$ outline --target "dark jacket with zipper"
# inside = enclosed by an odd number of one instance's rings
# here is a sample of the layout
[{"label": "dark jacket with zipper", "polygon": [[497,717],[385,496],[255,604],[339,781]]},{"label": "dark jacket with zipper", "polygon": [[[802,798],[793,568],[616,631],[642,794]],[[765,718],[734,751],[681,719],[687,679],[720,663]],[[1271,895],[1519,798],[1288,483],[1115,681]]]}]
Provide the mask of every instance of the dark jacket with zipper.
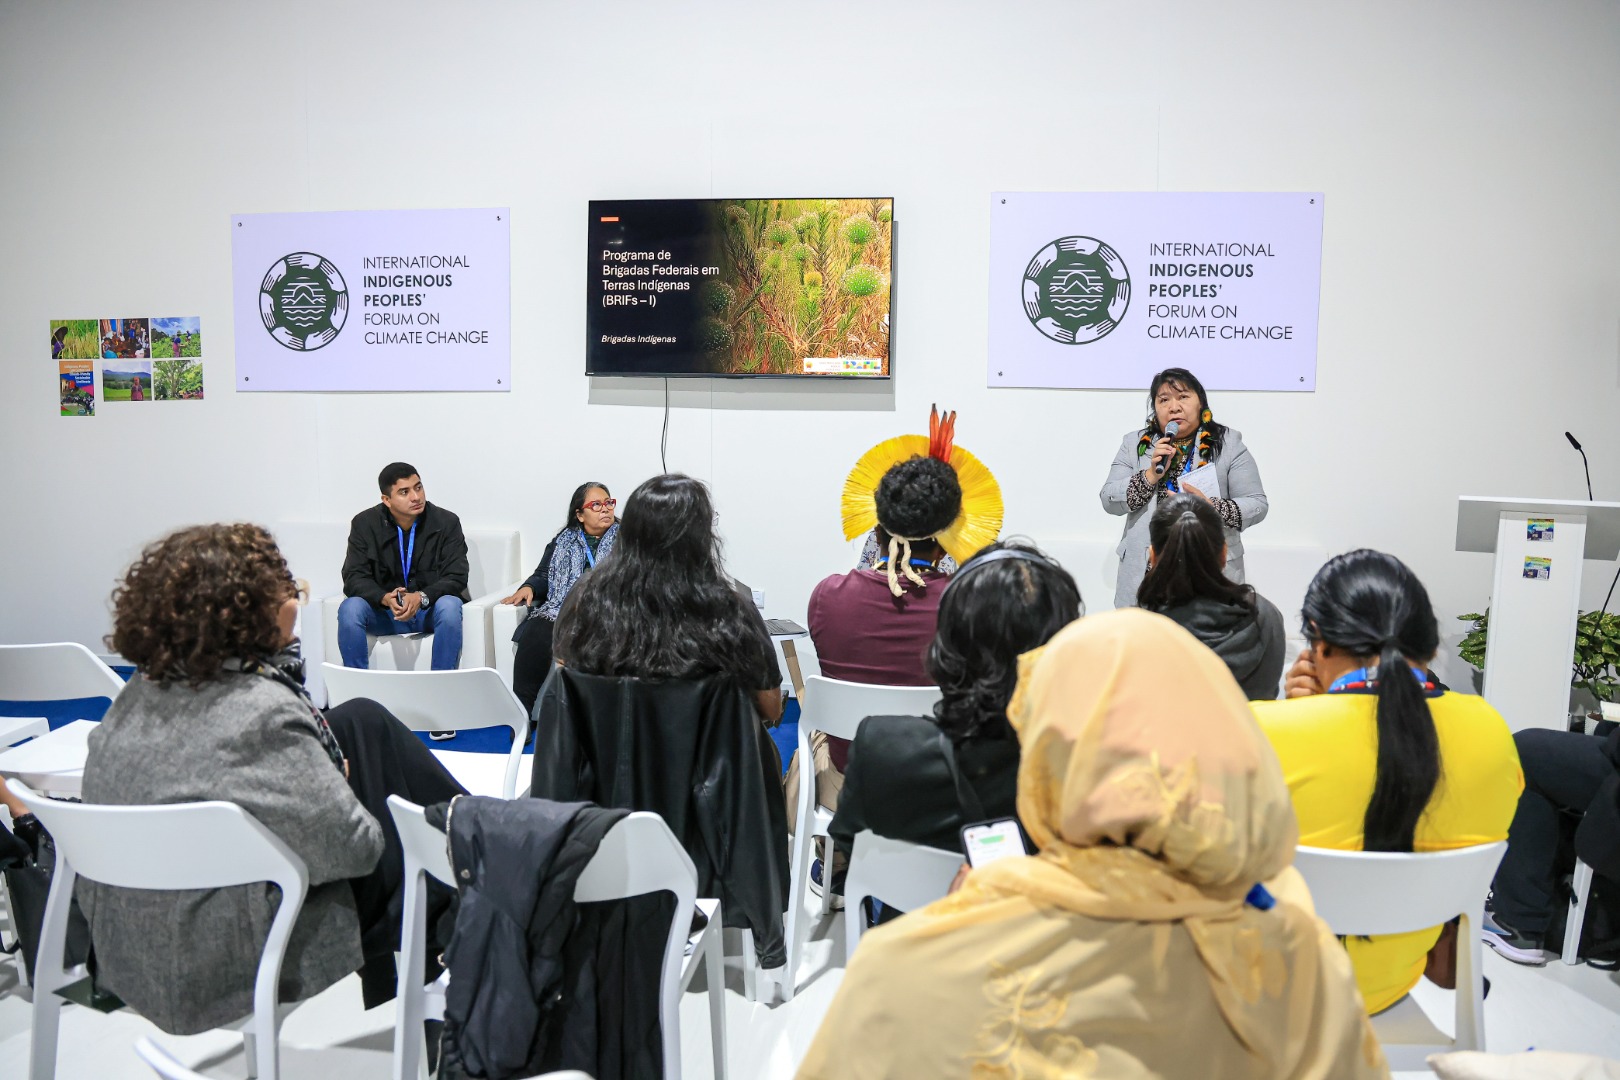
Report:
[{"label": "dark jacket with zipper", "polygon": [[531,795],[542,798],[592,801],[601,805],[659,813],[692,859],[698,875],[697,896],[721,899],[726,926],[751,929],[761,967],[772,968],[786,963],[783,916],[788,904],[789,854],[779,752],[755,711],[752,695],[731,676],[720,674],[688,680],[589,675],[559,666],[547,678],[535,707],[535,747]]},{"label": "dark jacket with zipper", "polygon": [[[449,859],[460,895],[454,933],[444,955],[451,976],[446,998],[441,1075],[505,1080],[563,1069],[580,1069],[602,1080],[662,1075],[659,997],[664,947],[673,914],[668,892],[602,903],[575,904],[574,889],[605,835],[628,812],[540,799],[507,800],[468,796],[448,804]],[[445,825],[446,804],[429,808],[429,822]]]},{"label": "dark jacket with zipper", "polygon": [[1255,607],[1202,597],[1163,611],[1164,615],[1180,625],[1213,651],[1224,661],[1249,700],[1276,700],[1285,663],[1286,635],[1281,614],[1274,604],[1255,592]]},{"label": "dark jacket with zipper", "polygon": [[[385,595],[402,587],[411,592],[424,591],[430,604],[446,594],[470,602],[468,548],[458,516],[429,502],[416,522],[409,581],[405,577],[401,555],[401,531],[386,506],[380,503],[356,515],[352,520],[342,573],[345,595],[362,598],[380,608]],[[405,530],[405,544],[411,545],[409,530]]]}]

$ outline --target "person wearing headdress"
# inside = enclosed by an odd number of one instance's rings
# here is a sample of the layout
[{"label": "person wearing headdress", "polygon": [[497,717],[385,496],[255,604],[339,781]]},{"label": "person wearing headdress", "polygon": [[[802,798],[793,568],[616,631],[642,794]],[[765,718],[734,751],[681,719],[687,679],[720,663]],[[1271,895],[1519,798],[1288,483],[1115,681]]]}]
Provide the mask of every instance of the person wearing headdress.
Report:
[{"label": "person wearing headdress", "polygon": [[[845,540],[873,531],[881,552],[876,566],[830,576],[815,587],[808,606],[809,629],[823,676],[863,684],[932,686],[924,659],[935,633],[938,609],[947,579],[938,564],[947,554],[962,562],[998,537],[1004,512],[999,486],[991,472],[970,452],[954,444],[955,412],[943,415],[932,409],[929,435],[904,435],[881,442],[863,455],[847,477],[841,502]],[[813,742],[818,802],[836,810],[849,741],[817,735]],[[796,755],[786,778],[788,807],[796,806],[801,764]],[[812,883],[821,887],[821,869],[812,867]]]},{"label": "person wearing headdress", "polygon": [[1106,513],[1127,518],[1116,553],[1120,559],[1114,607],[1136,606],[1138,589],[1148,570],[1150,520],[1159,501],[1186,492],[1211,503],[1222,520],[1227,554],[1223,574],[1236,583],[1244,583],[1244,548],[1241,534],[1264,519],[1269,509],[1257,465],[1238,432],[1215,420],[1203,385],[1189,370],[1171,367],[1154,375],[1148,393],[1149,412],[1144,426],[1125,434],[1099,497]]},{"label": "person wearing headdress", "polygon": [[[1298,832],[1282,769],[1225,664],[1190,634],[1162,616],[1132,608],[1079,619],[1021,660],[1018,686],[1007,713],[1021,744],[1016,805],[1038,854],[1006,857],[970,871],[959,890],[863,936],[797,1074],[799,1080],[872,1080],[891,1076],[1373,1078],[1390,1073],[1362,1005],[1346,951],[1314,913],[1303,879],[1291,868]],[[1166,708],[1166,702],[1197,702],[1194,708]]]}]

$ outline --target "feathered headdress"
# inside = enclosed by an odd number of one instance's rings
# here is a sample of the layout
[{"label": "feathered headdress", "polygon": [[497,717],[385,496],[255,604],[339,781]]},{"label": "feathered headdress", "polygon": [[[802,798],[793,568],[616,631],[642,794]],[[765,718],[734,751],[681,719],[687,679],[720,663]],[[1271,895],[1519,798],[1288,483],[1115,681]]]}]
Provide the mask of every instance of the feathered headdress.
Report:
[{"label": "feathered headdress", "polygon": [[[962,493],[961,506],[953,522],[931,536],[955,561],[963,562],[999,536],[1005,510],[998,482],[988,468],[971,453],[954,444],[955,411],[942,416],[936,406],[931,408],[929,436],[905,435],[879,442],[860,458],[846,479],[842,496],[842,521],[845,540],[852,540],[878,525],[876,491],[886,473],[896,465],[924,455],[945,462],[956,474]],[[891,591],[900,595],[896,566],[912,581],[922,584],[922,580],[910,566],[910,543],[931,538],[891,536],[888,554],[888,574]]]}]

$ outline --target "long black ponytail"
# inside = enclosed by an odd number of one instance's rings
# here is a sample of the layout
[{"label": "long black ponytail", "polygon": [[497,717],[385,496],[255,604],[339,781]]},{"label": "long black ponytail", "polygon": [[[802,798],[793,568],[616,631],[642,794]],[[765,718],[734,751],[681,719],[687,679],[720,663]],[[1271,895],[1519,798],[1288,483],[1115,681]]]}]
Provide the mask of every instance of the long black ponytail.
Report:
[{"label": "long black ponytail", "polygon": [[1204,598],[1255,608],[1253,588],[1233,582],[1224,575],[1222,555],[1226,535],[1219,515],[1210,503],[1184,492],[1161,501],[1149,522],[1149,539],[1155,560],[1138,590],[1137,605],[1149,611],[1162,612]]},{"label": "long black ponytail", "polygon": [[1361,660],[1377,659],[1377,763],[1374,790],[1363,820],[1364,851],[1411,852],[1418,823],[1439,781],[1442,769],[1437,732],[1422,688],[1408,669],[1409,661],[1428,661],[1438,647],[1438,628],[1427,591],[1410,569],[1391,555],[1364,549],[1334,557],[1319,571],[1309,587],[1302,607],[1306,637],[1326,643]]}]

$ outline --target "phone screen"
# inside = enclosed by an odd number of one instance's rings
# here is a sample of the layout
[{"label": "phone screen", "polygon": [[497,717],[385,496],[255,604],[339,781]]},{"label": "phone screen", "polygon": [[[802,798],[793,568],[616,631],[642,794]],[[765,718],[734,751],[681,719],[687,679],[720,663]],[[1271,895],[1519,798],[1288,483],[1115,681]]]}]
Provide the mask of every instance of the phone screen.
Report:
[{"label": "phone screen", "polygon": [[978,868],[1003,858],[1027,855],[1017,821],[1012,818],[964,826],[961,831],[962,846],[969,864],[972,868]]}]

